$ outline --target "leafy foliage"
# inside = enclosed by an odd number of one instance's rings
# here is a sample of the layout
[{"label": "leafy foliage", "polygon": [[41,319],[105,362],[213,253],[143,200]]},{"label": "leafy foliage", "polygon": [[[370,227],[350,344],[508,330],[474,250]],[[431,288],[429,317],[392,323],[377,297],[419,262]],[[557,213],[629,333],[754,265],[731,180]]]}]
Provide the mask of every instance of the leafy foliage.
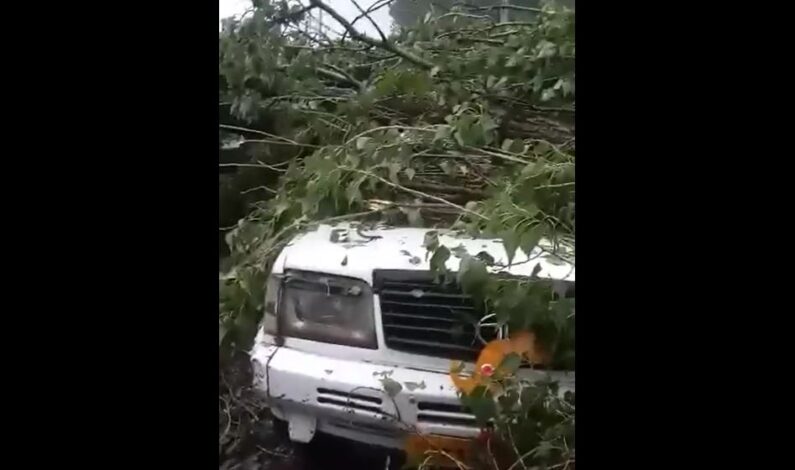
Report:
[{"label": "leafy foliage", "polygon": [[[522,382],[512,377],[501,380],[504,391],[497,399],[483,387],[462,398],[463,404],[471,410],[486,429],[484,436],[487,441],[482,451],[498,462],[505,459],[517,468],[575,468],[575,399],[574,392],[561,393],[554,382]],[[492,463],[487,461],[484,465],[493,469]]]},{"label": "leafy foliage", "polygon": [[[247,212],[224,235],[230,253],[220,276],[219,343],[223,356],[249,347],[262,313],[266,275],[278,251],[297,231],[322,221],[353,220],[456,229],[472,235],[501,237],[511,264],[530,263],[542,255],[549,262],[573,261],[575,244],[574,12],[547,3],[529,20],[500,23],[470,7],[452,6],[448,13],[424,16],[416,25],[374,38],[364,36],[350,23],[334,25],[345,37],[329,37],[307,27],[307,21],[320,10],[334,18],[334,10],[320,0],[311,0],[306,8],[295,3],[261,0],[245,20],[227,22],[219,38],[219,89],[223,131],[243,137],[244,159],[222,161],[223,169],[234,169],[231,188],[265,186],[239,199],[233,209]],[[500,275],[506,268],[485,255],[442,245],[432,232],[426,239],[427,256],[440,281],[454,279],[508,327],[533,329],[560,367],[572,367],[574,359],[574,301],[558,295],[556,284],[539,278],[517,279]],[[562,398],[551,384],[532,385],[515,379],[516,358],[501,365],[502,394],[461,397],[484,425],[494,424],[494,438],[510,444],[515,460],[531,451],[524,463],[562,469],[573,457],[573,397]],[[445,265],[450,258],[461,259],[457,273],[448,272]],[[230,208],[227,219],[237,219]]]},{"label": "leafy foliage", "polygon": [[[427,14],[438,16],[450,12],[455,6],[466,5],[471,12],[484,16],[488,16],[496,21],[500,19],[498,6],[502,3],[498,0],[472,0],[465,2],[450,0],[395,0],[390,5],[390,14],[398,25],[405,27],[412,27]],[[508,21],[526,21],[534,18],[541,5],[539,0],[514,0],[509,3],[520,8],[509,10]],[[574,8],[574,0],[559,0],[558,4]]]}]

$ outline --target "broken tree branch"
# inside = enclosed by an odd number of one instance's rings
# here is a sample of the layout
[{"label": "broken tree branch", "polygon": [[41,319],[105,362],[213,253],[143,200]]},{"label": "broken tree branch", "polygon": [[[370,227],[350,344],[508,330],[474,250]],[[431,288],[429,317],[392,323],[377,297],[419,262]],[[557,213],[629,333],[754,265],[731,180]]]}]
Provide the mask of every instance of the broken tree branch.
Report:
[{"label": "broken tree branch", "polygon": [[232,130],[242,132],[248,132],[262,135],[287,142],[297,146],[303,145],[291,139],[285,137],[259,130],[237,126],[223,124],[219,124],[219,127],[223,129]]},{"label": "broken tree branch", "polygon": [[320,0],[310,0],[310,4],[316,6],[330,15],[341,25],[343,26],[352,38],[372,46],[380,48],[393,53],[422,68],[429,70],[433,68],[434,64],[420,57],[409,51],[397,46],[390,41],[376,40],[360,33],[343,17],[334,9]]},{"label": "broken tree branch", "polygon": [[[364,12],[355,18],[351,23],[352,26],[356,24],[356,22],[365,17],[365,13],[368,15],[384,7],[389,5],[396,0],[381,0],[372,5]],[[347,29],[343,34],[341,39],[344,41],[348,33]]]},{"label": "broken tree branch", "polygon": [[525,11],[529,12],[542,13],[543,9],[539,8],[519,6],[518,5],[504,4],[482,6],[468,5],[464,5],[467,9],[472,9],[478,11],[506,10]]},{"label": "broken tree branch", "polygon": [[342,169],[348,171],[359,173],[378,180],[387,185],[395,188],[423,198],[434,200],[448,206],[452,207],[461,211],[488,221],[488,217],[451,202],[443,198],[415,190],[399,184],[394,183],[378,175],[367,171],[354,168],[340,167]]},{"label": "broken tree branch", "polygon": [[421,183],[417,182],[408,184],[407,187],[419,190],[434,191],[457,194],[462,194],[478,198],[482,198],[486,196],[485,192],[478,190],[464,187],[454,186],[437,183]]},{"label": "broken tree branch", "polygon": [[330,70],[319,67],[316,69],[319,74],[332,79],[336,80],[340,82],[349,84],[354,86],[360,90],[364,90],[364,85],[359,81],[349,74],[343,70],[330,64],[324,64],[325,67],[333,68],[333,70]]},{"label": "broken tree branch", "polygon": [[356,7],[360,12],[361,14],[365,16],[374,27],[377,31],[382,39],[383,42],[387,42],[388,40],[386,36],[379,26],[361,6],[354,0],[350,0]]},{"label": "broken tree branch", "polygon": [[219,163],[218,167],[247,167],[268,169],[280,173],[284,173],[288,170],[282,169],[259,161],[255,164],[241,163]]}]

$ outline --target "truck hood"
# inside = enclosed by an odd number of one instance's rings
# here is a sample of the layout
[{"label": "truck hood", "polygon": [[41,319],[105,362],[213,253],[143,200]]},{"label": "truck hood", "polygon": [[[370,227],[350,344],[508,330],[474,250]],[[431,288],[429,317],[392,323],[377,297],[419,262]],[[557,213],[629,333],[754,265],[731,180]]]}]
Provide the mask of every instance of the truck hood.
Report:
[{"label": "truck hood", "polygon": [[[485,251],[495,260],[495,267],[489,268],[494,272],[502,272],[518,276],[530,276],[539,265],[538,277],[560,280],[575,281],[574,247],[559,247],[556,254],[550,253],[551,245],[544,240],[529,254],[517,249],[512,265],[508,267],[508,257],[500,239],[471,238],[452,231],[420,228],[398,228],[385,226],[358,230],[355,224],[332,225],[320,225],[315,229],[297,236],[283,249],[275,266],[279,272],[288,269],[305,270],[358,278],[372,283],[373,270],[382,269],[428,271],[430,266],[426,249],[423,245],[426,233],[435,230],[439,235],[439,243],[451,249],[461,246],[472,256]],[[452,254],[446,265],[452,271],[458,271],[460,259]]]}]

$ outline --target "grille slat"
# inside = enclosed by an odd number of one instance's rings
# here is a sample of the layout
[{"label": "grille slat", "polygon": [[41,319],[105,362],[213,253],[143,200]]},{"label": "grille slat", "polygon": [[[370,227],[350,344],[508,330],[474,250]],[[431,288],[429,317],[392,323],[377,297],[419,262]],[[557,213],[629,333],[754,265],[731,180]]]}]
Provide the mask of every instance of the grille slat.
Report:
[{"label": "grille slat", "polygon": [[[437,354],[431,354],[439,350],[448,350],[453,351],[468,353],[467,356],[474,355],[480,350],[476,348],[451,343],[447,344],[436,342],[403,338],[395,336],[386,336],[387,345],[395,349],[404,349],[413,352],[423,353],[428,355],[440,355],[447,358],[447,354],[440,354],[441,351],[438,351]],[[421,348],[427,348],[425,351]]]},{"label": "grille slat", "polygon": [[418,408],[419,412],[417,417],[420,422],[439,424],[455,425],[471,427],[477,426],[475,416],[459,404],[431,402],[418,402]]},{"label": "grille slat", "polygon": [[370,396],[362,394],[345,392],[321,387],[317,389],[317,392],[322,395],[328,395],[340,398],[347,399],[351,398],[369,402],[376,404],[381,404],[383,400],[379,397]]},{"label": "grille slat", "polygon": [[425,332],[440,333],[446,335],[453,335],[449,328],[441,328],[422,326],[399,325],[395,324],[385,324],[383,327],[397,330],[412,331]]},{"label": "grille slat", "polygon": [[325,405],[331,405],[343,408],[347,410],[357,410],[378,413],[382,412],[380,406],[382,402],[381,398],[366,395],[357,393],[351,393],[325,388],[317,388],[317,403]]},{"label": "grille slat", "polygon": [[[464,306],[470,299],[469,297],[462,294],[449,293],[445,292],[440,292],[432,290],[423,290],[421,298],[427,297],[431,297],[445,299],[452,299],[461,301],[461,305]],[[412,292],[414,289],[429,289],[429,286],[420,287],[416,286],[407,286],[406,290],[400,290],[396,288],[388,289],[381,290],[383,294],[386,295],[401,297],[410,297],[417,298],[417,294]]]},{"label": "grille slat", "polygon": [[418,308],[427,308],[444,309],[452,311],[458,310],[467,311],[474,311],[474,307],[467,305],[453,305],[437,304],[433,304],[414,302],[409,302],[401,301],[401,302],[390,300],[382,300],[380,304],[392,305],[402,307],[408,306]]},{"label": "grille slat", "polygon": [[409,320],[424,320],[444,322],[455,322],[458,320],[455,318],[451,318],[425,315],[405,313],[399,313],[384,311],[382,311],[382,316],[387,317],[403,320],[404,321]]},{"label": "grille slat", "polygon": [[476,420],[473,415],[469,415],[445,413],[436,413],[432,414],[424,413],[420,413],[417,417],[418,421],[422,423],[427,423],[452,425],[472,427],[476,426]]}]

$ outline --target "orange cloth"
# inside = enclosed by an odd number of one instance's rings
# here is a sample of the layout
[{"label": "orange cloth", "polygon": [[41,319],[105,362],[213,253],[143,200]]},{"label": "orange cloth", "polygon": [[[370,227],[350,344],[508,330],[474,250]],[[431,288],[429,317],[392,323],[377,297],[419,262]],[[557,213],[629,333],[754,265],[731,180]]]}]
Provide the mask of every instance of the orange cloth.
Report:
[{"label": "orange cloth", "polygon": [[469,377],[461,376],[455,365],[451,366],[450,377],[457,388],[465,394],[470,394],[477,386],[487,384],[486,378],[490,377],[508,355],[515,354],[532,364],[547,364],[549,360],[548,354],[540,347],[533,332],[527,331],[521,331],[507,339],[491,341],[481,350],[473,374]]}]

